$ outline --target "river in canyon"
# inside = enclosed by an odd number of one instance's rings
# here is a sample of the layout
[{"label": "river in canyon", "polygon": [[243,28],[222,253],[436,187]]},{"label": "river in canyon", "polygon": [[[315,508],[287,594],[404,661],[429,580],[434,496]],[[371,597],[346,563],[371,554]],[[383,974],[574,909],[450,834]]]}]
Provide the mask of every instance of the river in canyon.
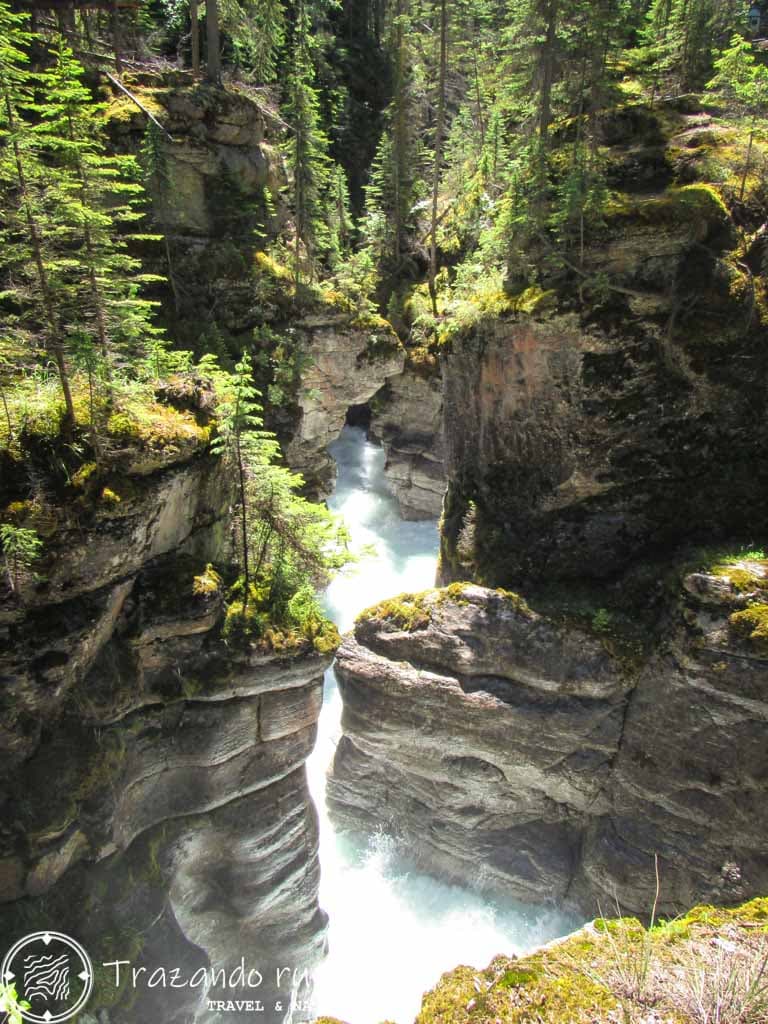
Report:
[{"label": "river in canyon", "polygon": [[[450,885],[408,867],[408,854],[392,837],[397,823],[382,823],[382,830],[362,844],[336,832],[325,807],[326,778],[341,731],[341,699],[332,667],[326,674],[324,702],[316,747],[308,763],[309,783],[320,817],[321,905],[330,917],[328,956],[315,974],[313,1012],[360,1024],[372,1024],[384,1020],[410,1024],[418,1012],[423,993],[435,984],[443,972],[460,964],[483,967],[498,953],[519,955],[578,926],[577,920],[558,911],[489,899],[471,889]],[[384,598],[403,592],[423,590],[434,585],[438,548],[437,522],[404,522],[384,477],[384,450],[367,440],[363,429],[347,426],[330,450],[338,465],[337,485],[328,505],[345,518],[355,550],[366,552],[352,569],[333,580],[325,595],[326,610],[342,632],[350,630],[359,611]]]}]

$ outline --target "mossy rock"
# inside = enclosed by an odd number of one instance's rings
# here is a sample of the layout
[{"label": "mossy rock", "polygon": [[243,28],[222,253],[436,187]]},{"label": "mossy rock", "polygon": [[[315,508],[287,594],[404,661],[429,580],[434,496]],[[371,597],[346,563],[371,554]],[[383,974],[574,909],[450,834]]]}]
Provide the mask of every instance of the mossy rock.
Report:
[{"label": "mossy rock", "polygon": [[708,230],[725,227],[730,222],[730,215],[721,194],[714,186],[707,184],[693,184],[685,186],[669,188],[662,196],[637,201],[629,196],[614,196],[607,206],[605,212],[609,221],[661,227],[689,229],[703,223]]},{"label": "mossy rock", "polygon": [[727,909],[704,906],[695,908],[685,916],[647,930],[637,919],[601,920],[522,959],[498,957],[483,971],[464,966],[444,974],[437,986],[425,996],[416,1024],[465,1024],[492,1021],[496,1024],[587,1024],[612,1021],[664,1020],[665,1024],[692,1024],[685,1001],[685,977],[695,980],[707,970],[712,940],[721,929],[730,949],[737,948],[737,963],[744,963],[738,957],[750,956],[757,971],[764,956],[764,947],[754,941],[763,925],[768,932],[768,898],[758,898],[740,907]]},{"label": "mossy rock", "polygon": [[739,636],[747,639],[762,653],[768,653],[768,603],[755,603],[742,610],[732,614],[729,620],[732,630]]},{"label": "mossy rock", "polygon": [[[464,606],[472,604],[466,591],[474,585],[466,582],[456,582],[442,588],[434,588],[417,593],[403,593],[364,610],[358,615],[356,622],[361,623],[381,621],[400,630],[412,632],[429,627],[435,612],[445,605]],[[496,608],[500,606],[528,617],[534,614],[523,598],[512,592],[499,588],[492,592],[500,600]],[[492,603],[487,610],[494,611]]]}]

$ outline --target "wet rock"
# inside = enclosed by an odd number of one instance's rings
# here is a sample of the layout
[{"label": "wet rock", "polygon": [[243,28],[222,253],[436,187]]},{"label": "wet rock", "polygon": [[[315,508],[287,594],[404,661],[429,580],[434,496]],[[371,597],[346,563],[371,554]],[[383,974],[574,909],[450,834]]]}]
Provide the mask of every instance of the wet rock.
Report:
[{"label": "wet rock", "polygon": [[468,878],[536,903],[543,898],[578,906],[585,914],[614,899],[632,913],[648,913],[655,894],[654,858],[658,855],[664,912],[699,900],[723,902],[762,892],[768,884],[768,864],[761,824],[768,812],[768,763],[764,741],[768,714],[768,663],[730,628],[728,614],[739,604],[735,594],[725,606],[713,607],[708,595],[717,578],[692,595],[689,575],[667,613],[652,652],[643,655],[531,610],[518,598],[470,585],[382,603],[361,617],[339,651],[337,672],[344,701],[343,731],[328,789],[330,809],[341,826],[354,830],[391,829],[417,863],[456,881]]},{"label": "wet rock", "polygon": [[[0,832],[0,914],[9,943],[36,928],[56,928],[80,938],[99,963],[120,958],[155,967],[209,968],[248,957],[267,979],[275,964],[310,968],[323,952],[326,923],[318,905],[317,823],[307,788],[304,764],[313,747],[322,696],[322,677],[331,659],[307,647],[279,656],[252,647],[232,648],[221,639],[222,594],[195,594],[194,581],[211,560],[225,566],[231,557],[227,510],[234,497],[217,461],[198,449],[176,464],[149,473],[125,474],[119,514],[97,511],[77,521],[62,515],[45,543],[51,561],[46,582],[3,606],[9,643],[0,656],[2,710],[0,796],[5,826]],[[198,1013],[206,1022],[205,989],[153,991],[116,987],[102,971],[89,1009],[108,1012],[112,1024],[133,1024],[138,1017],[188,1023]],[[282,1022],[291,1000],[278,1012],[276,995],[264,1020]]]},{"label": "wet rock", "polygon": [[374,398],[371,428],[375,436],[381,439],[386,451],[385,474],[405,519],[437,518],[440,514],[445,486],[444,453],[442,418],[442,383],[438,374],[422,374],[406,365],[402,374],[391,378],[383,390]]},{"label": "wet rock", "polygon": [[345,423],[348,409],[352,406],[364,404],[384,386],[388,380],[401,374],[404,363],[404,351],[388,325],[383,322],[376,330],[352,327],[347,316],[326,314],[303,318],[298,328],[307,333],[306,351],[311,361],[302,378],[302,391],[298,399],[300,411],[298,424],[291,440],[285,447],[285,454],[292,468],[301,473],[314,489],[326,494],[330,492],[335,472],[335,464],[327,451],[328,445],[338,437]]}]

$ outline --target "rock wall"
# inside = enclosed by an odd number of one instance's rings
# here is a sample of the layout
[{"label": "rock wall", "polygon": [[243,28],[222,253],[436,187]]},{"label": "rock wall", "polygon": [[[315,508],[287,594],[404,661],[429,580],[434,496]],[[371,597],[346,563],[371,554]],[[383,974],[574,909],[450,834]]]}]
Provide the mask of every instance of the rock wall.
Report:
[{"label": "rock wall", "polygon": [[[443,539],[442,580],[473,578],[490,584],[526,588],[541,581],[615,578],[649,555],[670,553],[681,543],[713,544],[722,539],[762,537],[767,527],[768,457],[760,439],[768,392],[768,314],[762,301],[757,252],[744,253],[736,222],[711,186],[692,184],[637,198],[628,195],[594,232],[578,276],[568,267],[543,278],[538,313],[487,317],[454,336],[443,355],[447,490]],[[670,153],[688,144],[685,130],[669,142]],[[599,278],[606,285],[598,297],[590,289]]]},{"label": "rock wall", "polygon": [[[226,564],[230,557],[229,517],[230,489],[218,463],[199,444],[157,465],[154,455],[119,477],[119,503],[70,504],[46,538],[45,580],[27,579],[21,602],[6,594],[0,607],[2,700],[0,799],[4,818],[0,837],[0,929],[7,942],[35,930],[54,928],[78,936],[97,965],[120,958],[145,967],[235,968],[242,957],[265,978],[258,995],[270,1020],[282,1020],[291,997],[288,981],[280,993],[274,986],[275,967],[308,968],[323,954],[326,921],[318,905],[317,819],[307,788],[304,763],[313,746],[328,658],[307,650],[280,656],[229,647],[221,638],[222,600],[219,592],[196,594],[192,584],[208,563]],[[106,1009],[110,1022],[218,1020],[205,1009],[206,990],[115,986],[110,970],[97,966],[92,1012]],[[207,995],[234,998],[232,991]]]},{"label": "rock wall", "polygon": [[386,451],[385,475],[400,506],[401,513],[405,519],[439,518],[441,512],[445,483],[442,411],[442,382],[439,374],[423,373],[406,363],[402,374],[389,380],[386,386],[376,395],[372,404],[371,430],[374,436],[382,441]]},{"label": "rock wall", "polygon": [[338,652],[337,672],[344,701],[343,731],[329,784],[329,807],[342,827],[367,830],[380,826],[393,831],[423,868],[534,902],[551,901],[576,907],[589,916],[615,899],[630,913],[648,913],[654,900],[654,855],[659,855],[663,912],[674,912],[697,898],[720,903],[763,892],[768,884],[768,857],[760,824],[768,810],[768,761],[764,742],[768,711],[768,664],[728,621],[748,600],[727,577],[687,576],[648,652],[537,613],[513,595],[468,585],[384,603],[363,615]]},{"label": "rock wall", "polygon": [[349,317],[327,311],[321,314],[305,316],[295,328],[305,336],[303,347],[308,363],[302,377],[298,401],[298,422],[292,437],[285,447],[285,454],[292,468],[302,473],[312,489],[326,496],[332,490],[336,465],[326,449],[339,435],[345,423],[350,406],[365,404],[390,381],[402,373],[405,356],[404,351],[389,325],[382,321],[377,329],[350,326]]},{"label": "rock wall", "polygon": [[[253,329],[270,319],[270,306],[254,259],[256,252],[275,239],[288,220],[282,194],[287,179],[268,110],[244,91],[194,82],[188,72],[141,72],[124,76],[128,86],[164,127],[154,132],[154,157],[144,161],[151,173],[148,182],[153,223],[164,236],[164,242],[141,256],[154,261],[168,284],[159,290],[165,323],[179,348],[238,352],[253,339]],[[135,152],[144,144],[148,121],[144,113],[123,94],[115,93],[105,115],[115,148]]]}]

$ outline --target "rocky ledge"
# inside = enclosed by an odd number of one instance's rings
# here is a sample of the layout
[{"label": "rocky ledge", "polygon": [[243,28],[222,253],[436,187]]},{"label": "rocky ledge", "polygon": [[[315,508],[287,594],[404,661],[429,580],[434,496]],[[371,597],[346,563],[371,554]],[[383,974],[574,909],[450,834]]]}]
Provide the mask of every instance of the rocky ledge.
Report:
[{"label": "rocky ledge", "polygon": [[722,904],[767,890],[768,861],[761,824],[768,810],[766,746],[768,662],[751,622],[766,564],[749,563],[743,573],[688,574],[677,589],[649,652],[602,629],[579,629],[560,617],[538,614],[516,595],[465,584],[388,601],[363,614],[339,651],[337,670],[344,702],[343,732],[329,785],[330,811],[348,829],[392,828],[422,865],[453,879],[467,878],[531,902],[552,901],[593,913],[598,902],[648,912],[655,892],[654,857],[659,856],[663,910],[678,910],[703,899]]},{"label": "rocky ledge", "polygon": [[719,1008],[729,1020],[763,1020],[766,1008],[766,993],[759,979],[764,976],[768,925],[768,900],[762,897],[729,911],[701,905],[679,918],[648,930],[635,919],[595,920],[576,933],[521,959],[498,955],[483,972],[464,966],[444,974],[437,986],[425,995],[416,1024],[473,1024],[493,1020],[498,1024],[589,1024],[618,1021],[668,1022],[672,1024],[690,1024],[713,1018]]},{"label": "rocky ledge", "polygon": [[[120,471],[93,466],[73,477],[57,505],[50,496],[13,507],[46,535],[39,575],[18,580],[16,593],[0,593],[2,724],[0,731],[0,930],[7,944],[34,930],[55,929],[77,936],[97,965],[118,959],[149,969],[178,967],[186,978],[199,969],[232,971],[243,959],[265,977],[259,998],[270,1021],[283,1020],[275,1005],[291,997],[287,981],[281,993],[273,991],[276,967],[309,968],[323,954],[326,920],[318,905],[319,864],[316,814],[307,789],[304,763],[313,746],[328,655],[317,654],[310,644],[284,652],[232,647],[222,638],[223,598],[219,587],[204,586],[209,563],[225,567],[231,560],[228,483],[203,434],[188,446],[137,455]],[[110,969],[97,966],[91,1010],[115,1024],[144,1020],[215,1022],[216,1015],[205,1011],[206,989],[117,985]]]}]

